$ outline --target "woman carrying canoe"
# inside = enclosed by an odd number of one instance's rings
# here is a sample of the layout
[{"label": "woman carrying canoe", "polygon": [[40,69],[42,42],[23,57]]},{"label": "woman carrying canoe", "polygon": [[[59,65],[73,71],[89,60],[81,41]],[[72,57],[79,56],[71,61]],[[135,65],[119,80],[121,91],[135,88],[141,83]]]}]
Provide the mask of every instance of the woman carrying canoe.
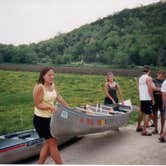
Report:
[{"label": "woman carrying canoe", "polygon": [[56,101],[60,102],[63,106],[67,107],[68,105],[64,100],[57,92],[54,82],[53,83],[54,79],[55,72],[54,74],[54,69],[50,67],[45,67],[40,73],[39,79],[38,79],[37,83],[34,88],[33,94],[35,106],[34,111],[34,116],[33,123],[34,121],[34,126],[39,136],[40,137],[45,139],[45,143],[44,143],[42,148],[41,149],[38,164],[43,164],[45,161],[48,155],[51,155],[52,158],[56,164],[62,164],[62,160],[57,146],[57,142],[56,138],[53,138],[50,133],[50,125],[51,115],[52,113],[57,111],[56,107],[54,106],[54,102]]},{"label": "woman carrying canoe", "polygon": [[[104,103],[105,105],[116,104],[119,102],[118,97],[119,94],[119,96],[123,104],[124,98],[123,100],[123,95],[120,87],[119,84],[114,81],[114,76],[112,72],[108,72],[107,75],[105,86],[105,92],[106,96],[104,100]],[[116,94],[118,93],[118,95]]]}]

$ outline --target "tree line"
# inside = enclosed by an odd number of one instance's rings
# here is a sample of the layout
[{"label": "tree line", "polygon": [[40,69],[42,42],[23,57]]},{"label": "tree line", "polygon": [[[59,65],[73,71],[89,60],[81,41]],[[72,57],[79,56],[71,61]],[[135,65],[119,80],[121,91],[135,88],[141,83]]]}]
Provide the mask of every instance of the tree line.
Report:
[{"label": "tree line", "polygon": [[113,15],[98,20],[90,24],[85,25],[68,33],[64,33],[54,37],[48,40],[37,43],[33,43],[28,45],[21,45],[17,46],[11,45],[0,44],[0,63],[15,63],[38,64],[42,63],[53,64],[70,64],[74,62],[97,63],[112,65],[112,64],[117,65],[125,66],[130,65],[142,65],[147,64],[155,66],[166,66],[166,60],[165,56],[166,52],[166,2],[160,2],[158,3],[133,9],[126,9]]}]

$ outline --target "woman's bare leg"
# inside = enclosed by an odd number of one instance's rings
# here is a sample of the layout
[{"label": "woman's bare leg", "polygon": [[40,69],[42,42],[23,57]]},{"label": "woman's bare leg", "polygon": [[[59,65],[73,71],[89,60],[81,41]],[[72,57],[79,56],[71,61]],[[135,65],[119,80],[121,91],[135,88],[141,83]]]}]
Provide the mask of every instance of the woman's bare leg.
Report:
[{"label": "woman's bare leg", "polygon": [[49,147],[47,143],[46,141],[40,151],[40,156],[39,157],[38,164],[44,164],[44,163],[46,159],[49,154]]},{"label": "woman's bare leg", "polygon": [[56,139],[52,138],[50,138],[46,140],[49,147],[49,151],[52,158],[56,164],[63,164],[59,151],[57,146],[57,142]]}]

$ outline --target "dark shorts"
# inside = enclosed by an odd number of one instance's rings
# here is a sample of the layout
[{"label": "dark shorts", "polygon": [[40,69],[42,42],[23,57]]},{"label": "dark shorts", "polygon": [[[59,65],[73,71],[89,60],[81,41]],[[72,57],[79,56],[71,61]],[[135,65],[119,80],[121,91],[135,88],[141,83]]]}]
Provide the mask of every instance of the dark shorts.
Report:
[{"label": "dark shorts", "polygon": [[146,114],[149,115],[153,113],[152,103],[153,102],[148,100],[146,101],[140,101],[141,111]]},{"label": "dark shorts", "polygon": [[[111,100],[107,97],[105,97],[104,102],[105,105],[108,105],[113,104],[112,100]],[[118,102],[118,98],[115,98],[114,100],[117,104]]]},{"label": "dark shorts", "polygon": [[164,111],[161,105],[158,105],[156,102],[154,106],[153,104],[153,112],[157,112],[159,110],[161,112],[163,112]]},{"label": "dark shorts", "polygon": [[157,96],[159,97],[155,96],[155,105],[153,105],[153,112],[157,112],[159,110],[161,113],[163,111],[162,106],[163,108],[162,100],[161,96]]},{"label": "dark shorts", "polygon": [[50,131],[50,122],[51,118],[45,118],[34,115],[33,122],[35,128],[40,138],[44,138],[47,139],[52,138]]}]

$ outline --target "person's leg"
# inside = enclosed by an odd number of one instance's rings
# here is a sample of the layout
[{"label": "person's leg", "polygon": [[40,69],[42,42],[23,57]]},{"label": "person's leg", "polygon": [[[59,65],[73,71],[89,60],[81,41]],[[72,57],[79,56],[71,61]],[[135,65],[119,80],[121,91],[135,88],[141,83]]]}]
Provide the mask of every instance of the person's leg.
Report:
[{"label": "person's leg", "polygon": [[143,104],[143,112],[145,113],[144,124],[143,128],[142,135],[151,135],[151,133],[148,133],[147,130],[148,125],[150,120],[153,119],[153,114],[152,101],[144,101]]},{"label": "person's leg", "polygon": [[140,109],[137,121],[137,126],[136,131],[141,131],[142,129],[141,122],[143,121],[143,117],[144,115],[142,111],[140,110],[142,109]]},{"label": "person's leg", "polygon": [[165,138],[166,134],[166,128],[161,135],[161,138]]},{"label": "person's leg", "polygon": [[144,119],[144,123],[142,133],[146,133],[146,130],[148,126],[148,123],[150,119],[149,120],[149,115],[145,115]]},{"label": "person's leg", "polygon": [[142,134],[143,135],[149,135],[149,136],[153,134],[147,132],[148,125],[150,120],[153,119],[153,114],[145,114],[144,123]]},{"label": "person's leg", "polygon": [[161,112],[160,110],[161,122],[161,127],[160,134],[161,136],[164,130],[165,120],[165,111],[163,109]]},{"label": "person's leg", "polygon": [[162,122],[161,126],[160,139],[159,137],[160,142],[166,142],[165,138],[166,134],[166,127],[164,130],[165,120],[165,113],[166,109],[163,110],[162,108],[161,113],[161,122],[162,120],[161,124]]},{"label": "person's leg", "polygon": [[158,122],[157,111],[154,111],[153,114],[153,120],[154,126],[155,128],[154,133],[158,133]]},{"label": "person's leg", "polygon": [[39,159],[37,163],[40,164],[44,164],[44,163],[46,159],[49,154],[49,148],[47,142],[45,142],[40,151],[40,154]]},{"label": "person's leg", "polygon": [[166,129],[165,129],[160,136],[159,140],[161,141],[159,142],[166,142],[165,138],[166,134]]},{"label": "person's leg", "polygon": [[57,142],[56,139],[52,138],[50,138],[46,140],[48,145],[50,154],[52,158],[56,164],[63,164],[59,151],[57,146]]}]

